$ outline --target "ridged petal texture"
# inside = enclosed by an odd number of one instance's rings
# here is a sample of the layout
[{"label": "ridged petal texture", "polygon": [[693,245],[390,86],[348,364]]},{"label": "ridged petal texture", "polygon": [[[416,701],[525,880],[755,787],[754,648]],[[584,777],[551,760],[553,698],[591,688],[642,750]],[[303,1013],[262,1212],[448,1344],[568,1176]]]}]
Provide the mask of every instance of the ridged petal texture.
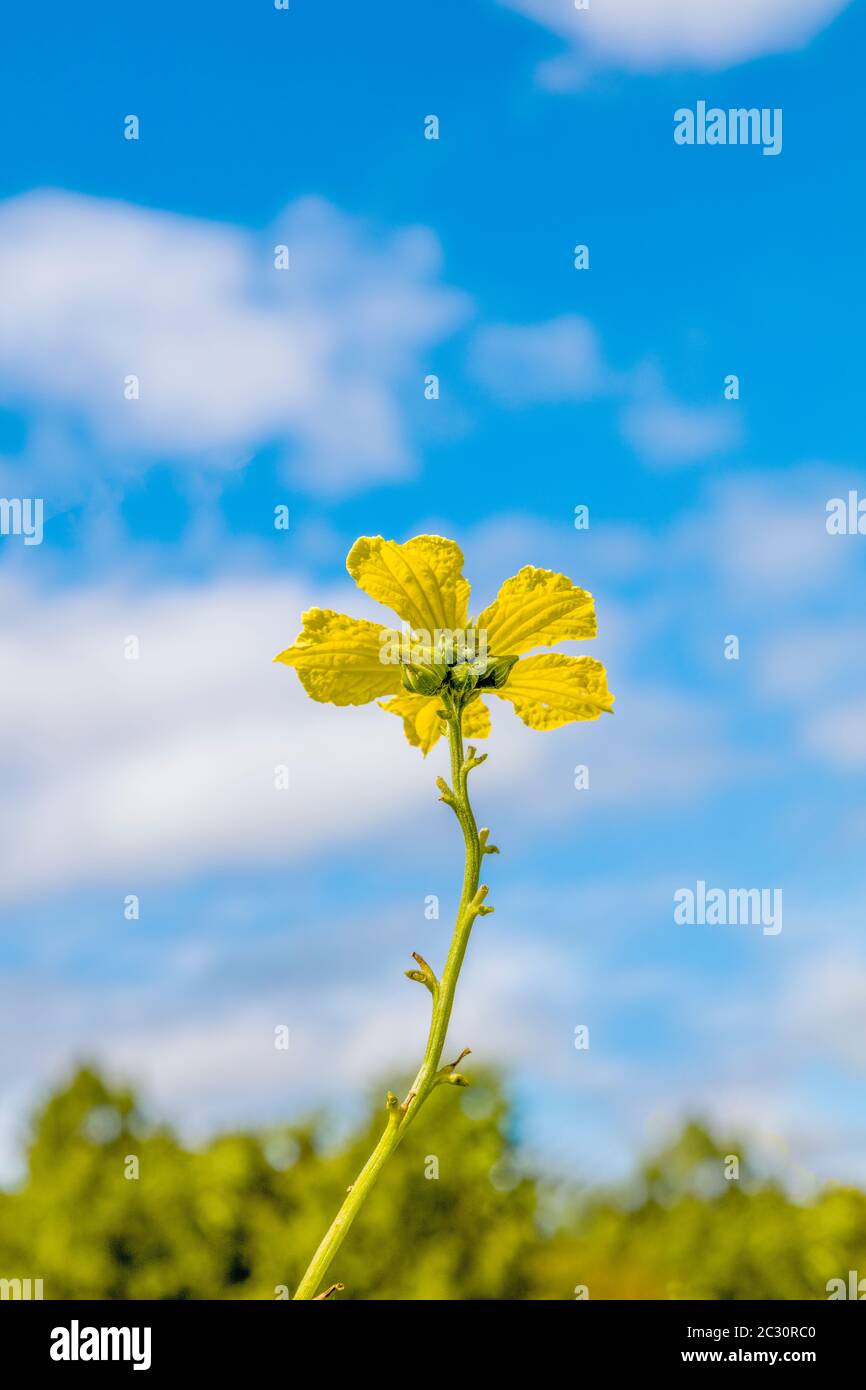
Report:
[{"label": "ridged petal texture", "polygon": [[303,614],[303,628],[294,645],[278,655],[276,661],[294,667],[307,693],[315,700],[340,705],[360,705],[402,689],[400,664],[382,662],[381,655],[388,630],[368,621],[358,619],[327,609],[314,608]]},{"label": "ridged petal texture", "polygon": [[347,569],[359,586],[371,597],[390,608],[414,630],[426,631],[462,629],[466,627],[470,586],[462,575],[464,557],[456,542],[437,536],[423,535],[401,544],[381,537],[361,537],[354,544],[347,558]]},{"label": "ridged petal texture", "polygon": [[567,576],[527,565],[502,585],[497,599],[476,618],[474,626],[487,632],[488,651],[496,656],[519,655],[540,646],[550,646],[566,640],[580,640],[596,636],[597,626],[592,595],[574,585]]},{"label": "ridged petal texture", "polygon": [[558,653],[548,653],[521,659],[514,668],[506,685],[494,693],[500,698],[509,700],[524,723],[536,730],[549,730],[570,722],[597,719],[602,712],[612,712],[614,698],[608,690],[605,669],[600,661],[587,657],[572,657]]}]

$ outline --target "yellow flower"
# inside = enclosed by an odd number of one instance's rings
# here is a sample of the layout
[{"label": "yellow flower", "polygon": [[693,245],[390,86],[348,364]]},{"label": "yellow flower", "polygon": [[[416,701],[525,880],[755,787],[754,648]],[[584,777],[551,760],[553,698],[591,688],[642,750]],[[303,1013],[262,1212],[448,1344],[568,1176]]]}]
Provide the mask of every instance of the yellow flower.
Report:
[{"label": "yellow flower", "polygon": [[491,696],[511,701],[519,717],[531,728],[546,730],[577,720],[593,720],[614,706],[603,665],[594,659],[554,653],[527,656],[533,649],[597,635],[593,598],[561,574],[527,565],[503,584],[495,601],[473,620],[468,617],[469,585],[462,574],[463,556],[456,542],[437,536],[418,536],[402,544],[379,537],[359,537],[347,557],[347,569],[361,589],[397,614],[403,628],[389,628],[317,607],[303,614],[303,629],[294,644],[274,659],[295,668],[307,693],[317,701],[354,706],[377,700],[384,709],[403,718],[406,738],[426,755],[443,732],[442,703],[452,698],[460,709],[463,734],[472,739],[484,738],[490,733],[490,716],[482,697]]}]

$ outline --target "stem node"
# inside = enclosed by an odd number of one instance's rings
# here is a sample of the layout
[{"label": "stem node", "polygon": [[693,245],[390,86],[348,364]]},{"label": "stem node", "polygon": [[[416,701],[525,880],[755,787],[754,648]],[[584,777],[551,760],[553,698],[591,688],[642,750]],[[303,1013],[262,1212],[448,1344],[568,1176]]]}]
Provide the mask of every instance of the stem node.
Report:
[{"label": "stem node", "polygon": [[445,780],[441,776],[436,779],[436,785],[440,792],[439,800],[450,806],[459,814],[458,804],[457,799]]},{"label": "stem node", "polygon": [[413,952],[413,957],[421,968],[417,970],[408,970],[404,972],[407,978],[425,985],[432,995],[435,1003],[439,990],[439,983],[432,969],[419,953]]},{"label": "stem node", "polygon": [[437,1073],[435,1084],[449,1084],[464,1088],[471,1083],[460,1073],[455,1070],[461,1061],[471,1053],[470,1048],[464,1048],[455,1061],[444,1065]]},{"label": "stem node", "polygon": [[481,828],[479,832],[479,842],[482,855],[493,854],[500,854],[498,846],[488,843],[490,832],[489,828]]},{"label": "stem node", "polygon": [[481,885],[477,890],[470,902],[467,909],[467,915],[470,920],[474,920],[478,916],[488,915],[494,911],[493,907],[484,905],[484,901],[489,890],[488,885]]}]

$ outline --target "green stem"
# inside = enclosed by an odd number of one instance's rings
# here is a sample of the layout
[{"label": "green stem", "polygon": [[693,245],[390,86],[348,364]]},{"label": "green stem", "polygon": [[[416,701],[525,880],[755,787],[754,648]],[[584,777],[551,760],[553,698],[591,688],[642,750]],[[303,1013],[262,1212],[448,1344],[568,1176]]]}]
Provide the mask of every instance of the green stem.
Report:
[{"label": "green stem", "polygon": [[401,1107],[389,1093],[387,1124],[377,1144],[348,1193],[340,1209],[318,1248],[294,1295],[295,1300],[312,1300],[342,1244],[357,1214],[369,1195],[381,1171],[440,1079],[438,1075],[459,976],[474,921],[479,914],[479,878],[483,847],[468,796],[467,774],[476,763],[471,747],[469,760],[465,757],[461,727],[462,706],[449,696],[443,701],[447,707],[452,779],[451,796],[442,796],[453,808],[463,832],[465,844],[465,866],[461,898],[445,968],[433,996],[433,1011],[424,1057],[414,1082]]}]

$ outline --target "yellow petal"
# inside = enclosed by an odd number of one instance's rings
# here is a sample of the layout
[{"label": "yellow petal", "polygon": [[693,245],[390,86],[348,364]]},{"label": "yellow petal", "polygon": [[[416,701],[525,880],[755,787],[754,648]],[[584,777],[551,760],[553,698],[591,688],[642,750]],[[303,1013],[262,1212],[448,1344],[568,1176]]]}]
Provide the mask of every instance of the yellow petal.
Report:
[{"label": "yellow petal", "polygon": [[549,730],[573,721],[597,719],[601,712],[612,712],[614,698],[608,690],[605,667],[600,662],[588,657],[573,657],[557,653],[549,653],[522,659],[514,667],[505,686],[493,693],[512,702],[516,712],[529,727],[540,730]]},{"label": "yellow petal", "polygon": [[413,747],[419,747],[425,757],[438,740],[445,728],[443,721],[439,718],[438,712],[442,707],[440,696],[426,697],[406,692],[386,702],[380,702],[382,708],[391,713],[403,717],[405,737]]},{"label": "yellow petal", "polygon": [[[412,747],[419,747],[425,757],[441,736],[446,732],[446,725],[439,715],[442,704],[440,696],[426,697],[406,692],[388,701],[380,702],[382,709],[403,718],[405,735]],[[462,718],[462,728],[464,736],[476,739],[488,737],[491,726],[489,712],[479,698],[464,710]]]},{"label": "yellow petal", "polygon": [[423,630],[432,636],[436,629],[451,631],[466,628],[469,585],[462,575],[463,555],[456,542],[437,536],[418,536],[403,544],[380,537],[361,537],[353,545],[347,559],[347,570],[368,595],[389,607],[414,630]]},{"label": "yellow petal", "polygon": [[596,636],[597,627],[592,595],[574,585],[567,576],[527,565],[503,584],[497,599],[475,619],[475,627],[486,632],[489,653],[497,655],[519,655],[539,646],[548,646],[566,640],[578,640]]},{"label": "yellow petal", "polygon": [[294,667],[307,693],[315,700],[340,705],[361,705],[402,688],[400,664],[382,661],[383,642],[389,631],[369,621],[356,619],[333,611],[314,608],[303,614],[303,628],[294,645],[275,657],[275,661]]},{"label": "yellow petal", "polygon": [[462,716],[462,731],[465,738],[472,739],[480,739],[488,737],[491,731],[491,724],[490,713],[482,698],[479,697],[464,709]]}]

